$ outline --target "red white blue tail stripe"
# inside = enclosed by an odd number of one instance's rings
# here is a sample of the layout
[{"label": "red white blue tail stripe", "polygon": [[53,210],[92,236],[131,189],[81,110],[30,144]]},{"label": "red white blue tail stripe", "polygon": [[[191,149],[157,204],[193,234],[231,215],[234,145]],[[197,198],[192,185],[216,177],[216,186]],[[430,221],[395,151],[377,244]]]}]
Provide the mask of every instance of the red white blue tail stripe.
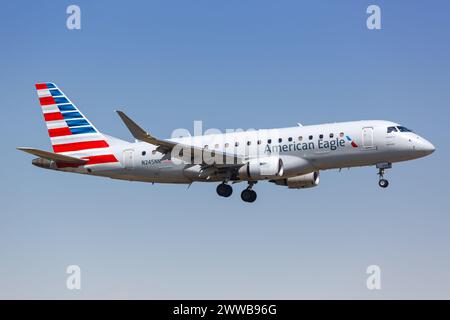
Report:
[{"label": "red white blue tail stripe", "polygon": [[[53,149],[54,153],[60,153],[89,160],[84,166],[112,163],[118,163],[117,159],[111,151],[110,147],[105,138],[68,98],[54,83],[39,83],[35,85]],[[62,163],[57,166],[64,166]]]}]

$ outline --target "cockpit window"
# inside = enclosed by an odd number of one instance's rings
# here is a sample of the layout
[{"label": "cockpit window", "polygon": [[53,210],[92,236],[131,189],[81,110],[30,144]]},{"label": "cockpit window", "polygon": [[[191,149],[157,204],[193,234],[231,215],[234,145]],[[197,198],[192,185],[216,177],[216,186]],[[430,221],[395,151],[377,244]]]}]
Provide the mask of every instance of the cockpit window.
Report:
[{"label": "cockpit window", "polygon": [[396,127],[392,126],[387,128],[387,133],[397,132],[398,131]]},{"label": "cockpit window", "polygon": [[413,131],[403,126],[399,126],[397,127],[400,132],[413,132]]}]

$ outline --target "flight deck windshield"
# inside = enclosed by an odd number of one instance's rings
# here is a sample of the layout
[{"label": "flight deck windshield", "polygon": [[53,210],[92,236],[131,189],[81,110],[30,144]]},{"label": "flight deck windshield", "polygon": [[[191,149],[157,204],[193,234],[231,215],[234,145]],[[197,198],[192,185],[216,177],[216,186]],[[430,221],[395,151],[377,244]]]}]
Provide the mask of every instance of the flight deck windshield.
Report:
[{"label": "flight deck windshield", "polygon": [[399,126],[397,127],[400,132],[413,132],[413,131],[403,126]]}]

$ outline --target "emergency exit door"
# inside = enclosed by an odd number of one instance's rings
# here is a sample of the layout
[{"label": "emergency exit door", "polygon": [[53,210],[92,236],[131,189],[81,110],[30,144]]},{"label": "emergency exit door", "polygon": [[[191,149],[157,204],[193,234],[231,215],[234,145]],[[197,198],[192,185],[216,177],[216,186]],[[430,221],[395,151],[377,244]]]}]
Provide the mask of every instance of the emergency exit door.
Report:
[{"label": "emergency exit door", "polygon": [[123,164],[124,168],[130,170],[134,168],[134,162],[133,160],[134,150],[124,150],[123,153]]},{"label": "emergency exit door", "polygon": [[363,148],[368,149],[373,148],[374,146],[373,127],[366,127],[362,129],[362,142]]}]

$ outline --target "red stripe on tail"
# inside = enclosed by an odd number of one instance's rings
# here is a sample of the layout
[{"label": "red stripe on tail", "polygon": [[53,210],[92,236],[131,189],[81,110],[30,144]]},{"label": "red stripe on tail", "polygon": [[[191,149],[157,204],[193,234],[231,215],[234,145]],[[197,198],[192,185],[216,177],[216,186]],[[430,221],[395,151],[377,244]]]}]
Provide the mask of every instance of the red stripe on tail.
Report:
[{"label": "red stripe on tail", "polygon": [[117,158],[113,155],[112,154],[108,155],[100,155],[96,156],[84,157],[81,159],[86,159],[89,161],[84,165],[89,165],[107,163],[111,163],[118,162]]},{"label": "red stripe on tail", "polygon": [[65,120],[60,112],[52,112],[50,113],[44,113],[44,117],[45,121],[63,120]]},{"label": "red stripe on tail", "polygon": [[[81,159],[87,159],[88,161],[85,165],[103,164],[106,163],[114,163],[118,162],[117,158],[113,155],[112,154],[108,155],[102,155],[96,156],[84,157]],[[82,165],[65,163],[61,162],[57,162],[56,164],[58,168],[75,167],[79,167],[84,165]]]},{"label": "red stripe on tail", "polygon": [[48,105],[56,104],[55,103],[55,101],[53,97],[51,96],[46,96],[48,97],[43,97],[39,98],[41,106]]},{"label": "red stripe on tail", "polygon": [[53,145],[53,149],[55,153],[62,152],[66,152],[83,150],[87,149],[102,148],[109,147],[108,143],[106,141],[102,140],[98,140],[96,141],[92,141],[76,142],[72,143],[62,144]]},{"label": "red stripe on tail", "polygon": [[47,87],[46,83],[37,83],[39,84],[35,84],[36,90],[47,89]]},{"label": "red stripe on tail", "polygon": [[72,134],[69,128],[70,127],[61,127],[63,128],[58,128],[50,129],[48,130],[50,138],[51,137],[56,137],[70,135]]}]

